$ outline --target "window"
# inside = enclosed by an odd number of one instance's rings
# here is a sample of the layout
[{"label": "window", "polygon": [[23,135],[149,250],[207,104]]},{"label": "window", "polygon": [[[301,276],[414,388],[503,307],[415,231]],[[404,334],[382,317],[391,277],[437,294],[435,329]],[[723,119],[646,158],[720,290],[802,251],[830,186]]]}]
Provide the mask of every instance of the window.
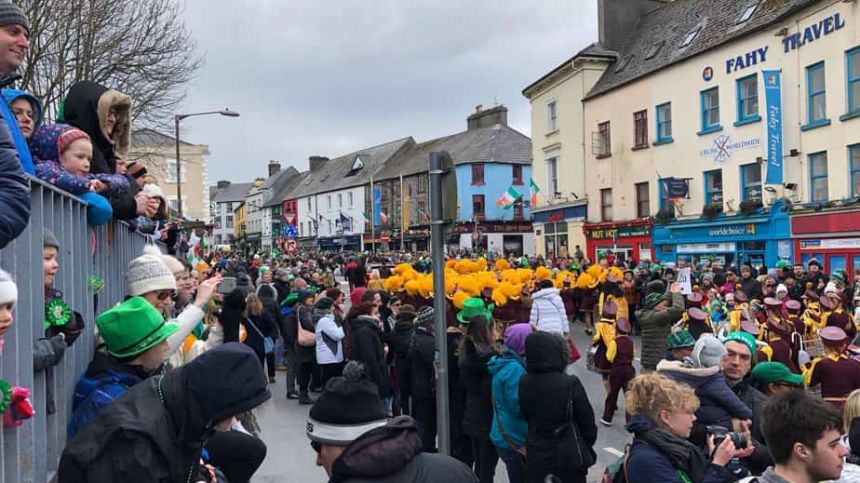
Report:
[{"label": "window", "polygon": [[689,46],[695,39],[703,27],[702,22],[693,28],[685,37],[680,46],[682,48]]},{"label": "window", "polygon": [[757,80],[757,74],[753,75],[737,80],[738,115],[736,124],[740,124],[758,121],[761,119],[759,114]]},{"label": "window", "polygon": [[558,180],[558,156],[548,158],[546,161],[547,167],[547,178],[550,191],[552,199],[560,194]]},{"label": "window", "polygon": [[742,201],[762,201],[762,187],[761,166],[757,163],[751,163],[753,164],[742,165],[740,168],[741,173]]},{"label": "window", "polygon": [[546,103],[546,130],[548,133],[557,130],[557,100],[552,100]]},{"label": "window", "polygon": [[429,176],[426,172],[418,175],[418,193],[425,193],[429,187]]},{"label": "window", "polygon": [[719,91],[718,87],[715,87],[701,92],[701,132],[698,134],[705,134],[711,132],[718,131],[720,127]]},{"label": "window", "polygon": [[847,52],[846,57],[847,86],[848,114],[853,113],[860,112],[860,46]]},{"label": "window", "polygon": [[848,147],[849,151],[849,168],[850,192],[852,197],[860,197],[860,144],[856,144]]},{"label": "window", "polygon": [[330,210],[332,207],[332,197],[333,196],[329,195],[327,197],[327,206]]},{"label": "window", "polygon": [[807,93],[808,97],[807,108],[807,126],[813,126],[822,125],[826,123],[826,97],[825,80],[824,61],[808,67],[807,68]]},{"label": "window", "polygon": [[644,148],[648,146],[647,114],[647,110],[643,110],[634,113],[634,139],[635,143],[634,148]]},{"label": "window", "polygon": [[611,137],[610,122],[606,121],[598,124],[598,136],[597,157],[606,157],[611,156],[611,147],[610,149]]},{"label": "window", "polygon": [[811,202],[823,202],[828,200],[828,181],[827,152],[809,154],[810,186]]},{"label": "window", "polygon": [[472,182],[470,183],[473,185],[484,185],[484,163],[476,163],[471,165]]},{"label": "window", "polygon": [[337,197],[337,204],[339,208],[343,206],[343,198],[342,194],[338,194]]},{"label": "window", "polygon": [[333,220],[329,219],[328,222],[328,230],[329,234],[333,234],[334,233],[333,226]]},{"label": "window", "polygon": [[299,229],[299,236],[304,236],[304,222],[300,222]]},{"label": "window", "polygon": [[758,3],[754,3],[746,8],[742,14],[737,21],[736,24],[737,25],[743,24],[749,20],[758,8]]},{"label": "window", "polygon": [[[176,163],[175,159],[166,159],[163,166],[164,176],[164,183],[176,183]],[[180,161],[180,178],[182,183],[186,183],[186,161],[182,160],[184,161]]]},{"label": "window", "polygon": [[484,204],[485,196],[483,195],[473,195],[472,198],[473,218],[478,219],[482,219],[485,215],[485,202]]},{"label": "window", "polygon": [[307,200],[307,209],[310,210],[312,209],[311,200],[309,197]]},{"label": "window", "polygon": [[705,205],[719,205],[719,211],[723,211],[723,191],[722,172],[720,168],[716,170],[708,171],[704,173],[705,185]]},{"label": "window", "polygon": [[672,118],[671,103],[666,103],[656,106],[657,132],[657,144],[667,143],[672,141]]},{"label": "window", "polygon": [[523,185],[523,165],[516,165],[512,165],[512,183],[516,185]]},{"label": "window", "polygon": [[612,188],[600,189],[601,203],[601,221],[612,221]]},{"label": "window", "polygon": [[642,218],[650,216],[650,199],[649,182],[642,182],[635,185],[637,209],[637,218]]},{"label": "window", "polygon": [[227,215],[226,220],[226,227],[227,229],[231,229],[234,227],[234,223],[233,216],[231,215]]},{"label": "window", "polygon": [[347,194],[348,206],[351,207],[353,206],[353,194],[352,192],[348,192]]}]

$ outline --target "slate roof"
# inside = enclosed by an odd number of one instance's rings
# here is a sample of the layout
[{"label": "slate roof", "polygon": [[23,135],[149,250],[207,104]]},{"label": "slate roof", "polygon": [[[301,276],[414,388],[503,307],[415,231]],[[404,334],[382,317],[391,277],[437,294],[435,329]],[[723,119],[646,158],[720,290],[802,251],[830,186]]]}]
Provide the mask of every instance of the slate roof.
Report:
[{"label": "slate roof", "polygon": [[530,138],[506,125],[497,124],[495,125],[466,131],[414,145],[387,165],[377,175],[378,179],[388,179],[400,176],[401,170],[404,175],[410,175],[428,171],[430,152],[442,150],[447,151],[456,165],[484,162],[494,162],[514,164],[532,164],[532,148]]},{"label": "slate roof", "polygon": [[528,97],[526,93],[552,75],[557,71],[568,65],[577,59],[585,57],[600,58],[611,60],[615,59],[618,56],[616,52],[605,47],[598,42],[594,42],[581,50],[573,56],[560,64],[556,67],[522,90],[523,95]]},{"label": "slate roof", "polygon": [[254,183],[232,183],[225,188],[218,190],[214,198],[213,202],[218,203],[233,202],[244,201],[248,192]]},{"label": "slate roof", "polygon": [[[175,138],[173,137],[148,128],[136,130],[132,131],[132,147],[154,147],[175,146]],[[196,146],[195,144],[184,141],[183,142],[180,137],[180,144],[188,146]]]},{"label": "slate roof", "polygon": [[[796,12],[822,0],[675,0],[659,7],[642,17],[636,25],[632,34],[618,53],[618,59],[607,68],[588,94],[585,99],[593,98],[641,77],[777,23]],[[758,8],[749,20],[742,24],[736,25],[746,9],[758,3]],[[699,33],[687,47],[681,47],[682,42],[697,26],[701,26]],[[655,48],[661,41],[663,45],[655,55]],[[619,63],[624,64],[623,68],[618,69]]]},{"label": "slate roof", "polygon": [[264,181],[260,188],[264,190],[272,189],[277,190],[287,183],[289,179],[299,174],[298,170],[292,166],[282,169]]},{"label": "slate roof", "polygon": [[310,174],[309,170],[304,172],[298,173],[289,179],[272,197],[267,203],[262,206],[267,207],[275,206],[288,199],[293,199],[292,193],[306,178]]}]

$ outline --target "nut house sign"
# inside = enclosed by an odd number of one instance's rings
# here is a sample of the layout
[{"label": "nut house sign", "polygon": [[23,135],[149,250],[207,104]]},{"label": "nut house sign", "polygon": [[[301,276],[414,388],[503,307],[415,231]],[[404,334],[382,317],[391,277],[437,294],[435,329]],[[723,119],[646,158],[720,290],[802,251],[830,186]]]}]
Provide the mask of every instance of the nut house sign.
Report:
[{"label": "nut house sign", "polygon": [[716,163],[724,163],[731,160],[734,152],[744,150],[755,149],[761,147],[761,141],[759,137],[755,137],[742,139],[734,139],[729,135],[723,134],[717,136],[711,141],[710,145],[704,148],[700,152],[700,156],[704,158],[711,158]]}]

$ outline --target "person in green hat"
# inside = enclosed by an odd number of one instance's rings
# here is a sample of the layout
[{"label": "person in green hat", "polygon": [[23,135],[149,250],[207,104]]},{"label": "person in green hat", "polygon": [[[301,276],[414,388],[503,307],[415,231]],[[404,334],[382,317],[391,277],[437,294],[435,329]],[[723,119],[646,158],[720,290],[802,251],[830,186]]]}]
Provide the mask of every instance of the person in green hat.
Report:
[{"label": "person in green hat", "polygon": [[646,295],[643,308],[636,311],[636,317],[640,324],[642,337],[641,356],[641,364],[643,369],[650,370],[655,370],[658,362],[665,356],[667,349],[666,343],[672,326],[680,320],[685,310],[685,300],[678,284],[672,284],[669,293],[665,293],[660,287],[656,287]]},{"label": "person in green hat", "polygon": [[671,333],[667,338],[667,346],[671,360],[682,361],[687,357],[691,357],[696,340],[692,336],[686,329]]},{"label": "person in green hat", "polygon": [[492,319],[493,304],[489,304],[489,308],[485,306],[483,299],[477,297],[473,297],[468,299],[464,302],[462,310],[457,315],[457,320],[464,325],[469,325],[473,317],[477,315],[482,315],[486,318],[488,325]]},{"label": "person in green hat", "polygon": [[69,439],[95,418],[101,410],[112,403],[131,387],[160,371],[169,350],[167,339],[178,330],[178,325],[166,322],[159,311],[140,296],[129,299],[121,304],[102,313],[96,320],[99,334],[106,346],[106,350],[96,352],[86,371],[75,387],[72,418],[67,427]]},{"label": "person in green hat", "polygon": [[769,397],[790,392],[797,389],[803,389],[804,385],[804,379],[803,375],[793,373],[784,363],[767,361],[756,365],[751,372],[752,378],[762,392]]}]

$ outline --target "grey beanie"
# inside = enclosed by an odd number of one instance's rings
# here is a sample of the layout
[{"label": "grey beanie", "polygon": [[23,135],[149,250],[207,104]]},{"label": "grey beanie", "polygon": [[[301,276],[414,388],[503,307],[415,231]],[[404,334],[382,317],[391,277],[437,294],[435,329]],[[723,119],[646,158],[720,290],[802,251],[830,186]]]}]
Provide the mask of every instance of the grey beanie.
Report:
[{"label": "grey beanie", "polygon": [[709,368],[717,366],[720,364],[727,351],[723,344],[714,336],[710,334],[703,334],[697,341],[693,349],[692,358],[695,366],[701,368]]},{"label": "grey beanie", "polygon": [[43,247],[53,247],[59,250],[60,246],[58,241],[54,234],[48,229],[44,229],[43,236]]},{"label": "grey beanie", "polygon": [[9,1],[0,1],[0,27],[10,25],[22,25],[29,33],[30,29],[29,22],[23,9],[16,4]]},{"label": "grey beanie", "polygon": [[162,255],[158,248],[152,245],[147,245],[142,255],[134,259],[129,263],[127,276],[128,292],[129,296],[139,296],[149,292],[161,290],[176,290],[176,282],[172,272],[163,260]]},{"label": "grey beanie", "polygon": [[416,325],[425,326],[433,324],[434,310],[432,306],[426,306],[419,309],[415,322]]}]

